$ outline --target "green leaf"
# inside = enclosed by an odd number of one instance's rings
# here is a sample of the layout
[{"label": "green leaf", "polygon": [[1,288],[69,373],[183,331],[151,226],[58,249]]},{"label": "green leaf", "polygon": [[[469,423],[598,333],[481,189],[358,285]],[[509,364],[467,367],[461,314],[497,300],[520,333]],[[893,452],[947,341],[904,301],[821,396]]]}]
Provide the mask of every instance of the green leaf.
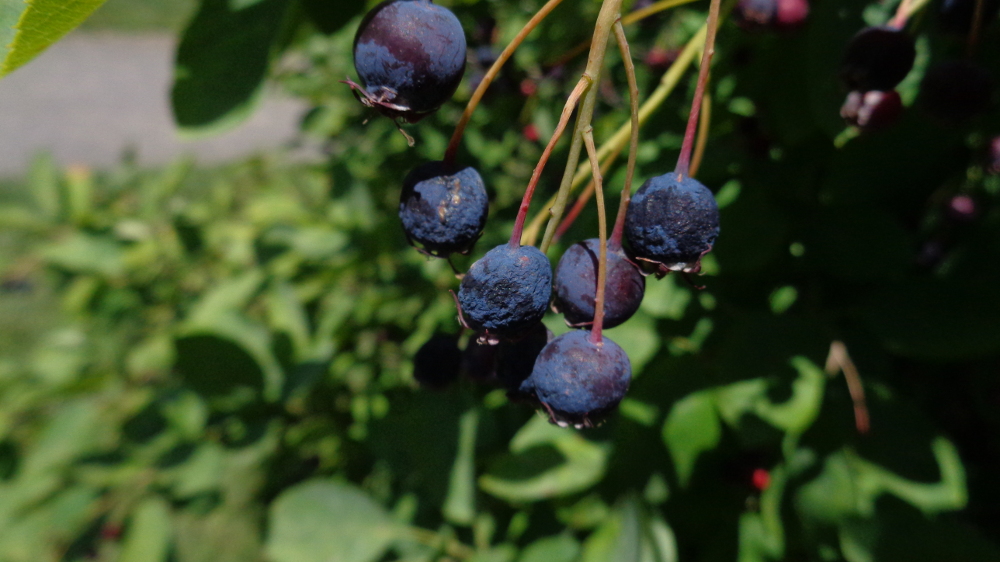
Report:
[{"label": "green leaf", "polygon": [[266,547],[269,557],[276,562],[369,562],[381,558],[391,542],[400,536],[402,529],[394,524],[385,510],[362,491],[348,484],[326,481],[310,481],[288,489],[278,497],[270,509],[269,522],[270,531]]},{"label": "green leaf", "polygon": [[597,483],[604,476],[609,452],[608,447],[588,441],[575,430],[554,426],[542,417],[535,416],[515,435],[510,444],[511,453],[501,458],[479,481],[480,487],[489,494],[511,502],[528,502],[567,495],[585,490]]},{"label": "green leaf", "polygon": [[716,448],[721,438],[721,426],[712,395],[705,392],[699,392],[688,396],[676,403],[668,416],[663,428],[663,438],[674,462],[680,484],[686,486],[693,472],[698,456],[702,453]]},{"label": "green leaf", "polygon": [[264,81],[279,38],[289,0],[263,0],[247,6],[242,2],[235,6],[227,0],[204,0],[199,11],[186,30],[178,48],[175,76],[171,99],[175,120],[182,129],[189,133],[211,133],[237,124],[249,116],[261,97]]},{"label": "green leaf", "polygon": [[459,423],[460,427],[457,452],[451,474],[448,492],[442,511],[446,519],[456,524],[467,526],[472,524],[475,514],[475,457],[476,435],[479,419],[479,414],[477,410],[473,409],[462,415]]},{"label": "green leaf", "polygon": [[152,497],[145,500],[138,506],[132,516],[122,544],[122,550],[119,558],[119,562],[161,562],[167,559],[171,542],[172,532],[172,524],[169,505],[162,498]]},{"label": "green leaf", "polygon": [[105,0],[28,0],[25,5],[18,7],[16,2],[5,0],[0,6],[0,77],[6,75],[29,61],[83,22],[93,11],[103,4]]},{"label": "green leaf", "polygon": [[525,547],[517,562],[573,562],[579,554],[580,548],[578,541],[568,534],[562,534],[540,539]]}]

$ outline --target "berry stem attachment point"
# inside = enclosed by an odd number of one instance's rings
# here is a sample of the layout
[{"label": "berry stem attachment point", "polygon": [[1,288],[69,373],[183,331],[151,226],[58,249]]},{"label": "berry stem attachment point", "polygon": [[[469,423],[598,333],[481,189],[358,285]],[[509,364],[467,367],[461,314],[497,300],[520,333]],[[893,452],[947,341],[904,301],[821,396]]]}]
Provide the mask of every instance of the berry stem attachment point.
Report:
[{"label": "berry stem attachment point", "polygon": [[707,85],[711,62],[714,55],[714,48],[716,33],[718,28],[721,0],[711,0],[707,25],[707,30],[696,89],[694,95],[680,155],[675,170],[679,175],[689,176],[690,163],[701,106]]},{"label": "berry stem attachment point", "polygon": [[561,137],[582,95],[592,84],[590,77],[585,73],[569,96],[563,109],[557,126],[549,142],[545,148],[533,172],[523,197],[510,240],[510,246],[514,248],[520,246],[524,225],[532,197],[542,172],[556,144]]},{"label": "berry stem attachment point", "polygon": [[604,310],[607,269],[607,224],[603,192],[603,181],[591,126],[583,131],[582,135],[592,169],[598,213],[599,235],[600,245],[599,249],[597,285],[595,300],[595,313],[590,338],[591,343],[599,346],[602,342],[602,332],[604,317]]},{"label": "berry stem attachment point", "polygon": [[611,247],[615,250],[620,250],[626,212],[630,201],[630,193],[636,165],[640,125],[639,120],[639,94],[634,64],[632,59],[629,45],[621,21],[615,23],[614,29],[615,35],[623,61],[628,84],[630,99],[630,139],[625,181],[622,189],[619,207],[610,241]]},{"label": "berry stem attachment point", "polygon": [[475,110],[485,93],[504,65],[526,38],[541,22],[551,12],[560,4],[563,0],[549,0],[525,25],[504,49],[484,76],[471,97],[456,127],[447,147],[443,160],[448,165],[453,165],[465,130]]}]

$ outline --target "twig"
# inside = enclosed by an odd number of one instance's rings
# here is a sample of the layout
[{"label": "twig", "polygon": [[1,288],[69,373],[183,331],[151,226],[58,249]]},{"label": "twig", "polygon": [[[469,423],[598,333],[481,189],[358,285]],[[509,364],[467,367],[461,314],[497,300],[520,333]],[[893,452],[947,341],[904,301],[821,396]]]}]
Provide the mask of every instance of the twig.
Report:
[{"label": "twig", "polygon": [[825,367],[826,372],[830,375],[834,375],[839,371],[843,372],[853,404],[856,429],[861,434],[867,434],[870,429],[870,420],[867,408],[864,390],[860,375],[849,355],[844,343],[838,340],[832,342]]}]

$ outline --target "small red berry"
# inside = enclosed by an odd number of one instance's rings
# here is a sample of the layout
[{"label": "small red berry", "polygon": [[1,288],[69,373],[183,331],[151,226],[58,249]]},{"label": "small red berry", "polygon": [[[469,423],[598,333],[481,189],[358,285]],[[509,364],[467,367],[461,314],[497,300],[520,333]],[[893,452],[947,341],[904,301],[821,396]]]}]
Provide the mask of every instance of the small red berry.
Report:
[{"label": "small red berry", "polygon": [[539,138],[537,127],[533,124],[529,124],[523,127],[523,134],[524,138],[530,142],[538,142]]},{"label": "small red berry", "polygon": [[762,468],[756,468],[752,474],[752,484],[755,489],[762,492],[768,488],[771,481],[771,477],[768,471]]}]

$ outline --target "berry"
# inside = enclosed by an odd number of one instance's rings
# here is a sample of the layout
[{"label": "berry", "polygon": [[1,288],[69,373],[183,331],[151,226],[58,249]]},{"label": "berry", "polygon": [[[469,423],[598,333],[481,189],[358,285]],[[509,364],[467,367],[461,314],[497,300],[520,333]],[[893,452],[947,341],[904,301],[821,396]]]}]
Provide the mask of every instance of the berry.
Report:
[{"label": "berry", "polygon": [[[976,8],[977,0],[943,0],[938,17],[938,22],[941,28],[946,32],[962,34],[968,33],[971,29]],[[1000,11],[1000,0],[984,0],[982,18],[984,24],[994,19]]]},{"label": "berry", "polygon": [[980,67],[966,61],[956,60],[941,63],[928,70],[921,84],[919,101],[922,108],[933,117],[949,123],[961,123],[989,110],[992,96],[992,82],[988,73]]},{"label": "berry", "polygon": [[596,344],[590,341],[590,331],[574,330],[555,338],[543,348],[536,361],[532,373],[521,386],[522,391],[534,394],[549,413],[554,424],[591,427],[616,408],[628,389],[631,378],[631,366],[627,355],[617,344],[605,337],[601,343]]},{"label": "berry", "polygon": [[468,327],[483,332],[486,339],[502,338],[515,339],[542,319],[548,306],[551,295],[552,272],[549,260],[543,253],[533,246],[521,246],[514,248],[507,243],[492,249],[472,265],[462,280],[458,295],[460,310]]},{"label": "berry", "polygon": [[804,23],[809,13],[809,5],[807,0],[740,0],[735,9],[736,23],[746,30],[761,30],[770,28],[781,29],[792,29]]},{"label": "berry", "polygon": [[460,83],[466,64],[466,39],[460,23],[455,15],[448,9],[434,4],[429,0],[386,0],[367,13],[363,19],[354,40],[354,64],[364,88],[348,81],[360,102],[392,118],[400,117],[412,123],[435,111],[450,98]]},{"label": "berry", "polygon": [[849,93],[841,110],[840,115],[850,124],[856,126],[865,132],[887,128],[896,122],[902,114],[903,107],[899,94],[894,90],[884,92],[876,90],[872,90],[864,93],[855,91]]},{"label": "berry", "polygon": [[488,198],[481,176],[474,168],[468,167],[453,173],[443,162],[435,161],[426,163],[412,170],[404,180],[399,207],[399,217],[410,243],[419,242],[427,253],[440,256],[456,252],[467,253],[482,233],[488,213]]},{"label": "berry", "polygon": [[[597,288],[597,269],[599,261],[599,239],[590,239],[572,245],[564,253],[556,267],[553,285],[555,298],[554,305],[557,311],[565,315],[566,322],[573,327],[593,323],[595,314],[595,300]],[[614,249],[609,247],[607,253],[607,271],[603,327],[610,328],[620,325],[631,317],[638,309],[644,295],[645,278],[636,266],[628,260],[621,248]]]},{"label": "berry", "polygon": [[422,386],[433,389],[444,389],[457,379],[462,361],[461,353],[457,345],[457,337],[438,334],[431,337],[416,353],[413,360],[414,365],[413,378]]},{"label": "berry", "polygon": [[498,346],[479,342],[477,338],[471,338],[462,354],[461,371],[465,376],[477,382],[484,383],[496,383],[496,367]]},{"label": "berry", "polygon": [[896,87],[912,69],[916,53],[914,39],[904,31],[891,27],[867,27],[857,33],[848,44],[841,66],[840,75],[848,89],[864,92],[871,90],[887,91]]},{"label": "berry", "polygon": [[719,233],[719,212],[714,196],[704,185],[692,178],[672,172],[647,180],[632,197],[625,218],[624,234],[633,256],[637,259],[659,265],[667,270],[692,272],[699,270],[701,257],[710,250]]},{"label": "berry", "polygon": [[516,341],[501,341],[496,347],[497,351],[496,362],[496,373],[501,383],[508,391],[511,397],[525,397],[519,391],[520,386],[532,373],[535,362],[541,351],[553,338],[553,334],[541,323],[537,323],[520,339]]}]

